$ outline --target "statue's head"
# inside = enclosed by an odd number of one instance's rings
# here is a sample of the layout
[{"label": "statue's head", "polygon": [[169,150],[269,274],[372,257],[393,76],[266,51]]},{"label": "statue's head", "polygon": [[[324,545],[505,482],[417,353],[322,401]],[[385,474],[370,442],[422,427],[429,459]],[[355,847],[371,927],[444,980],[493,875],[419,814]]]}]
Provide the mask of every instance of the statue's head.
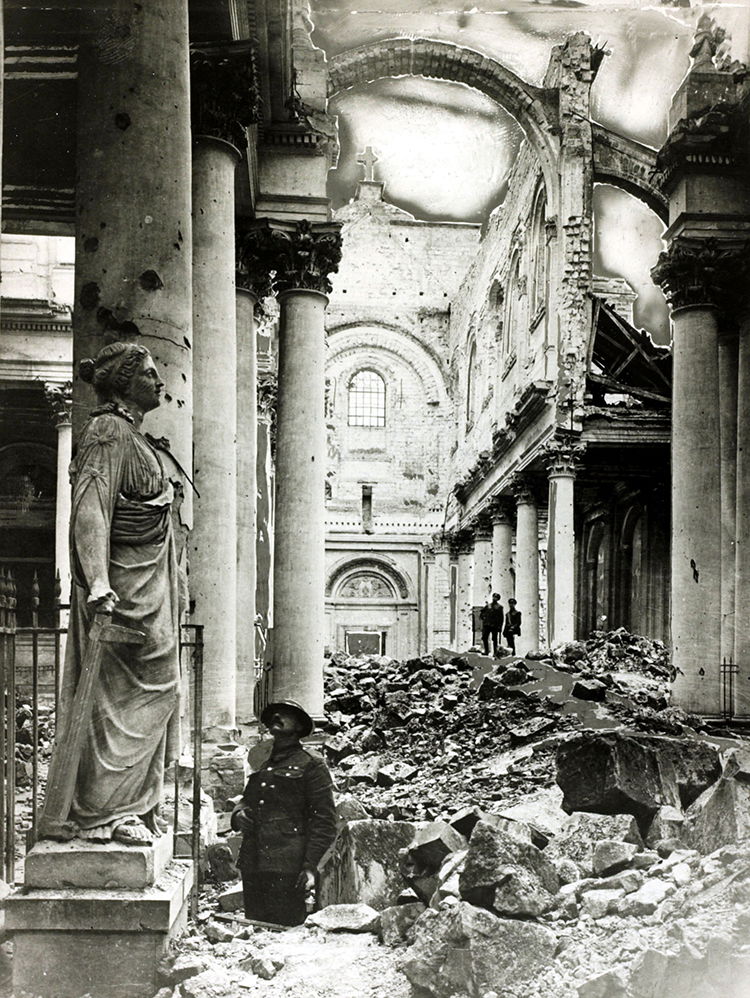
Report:
[{"label": "statue's head", "polygon": [[82,380],[92,385],[100,402],[117,401],[137,407],[144,413],[160,405],[160,395],[163,385],[151,355],[145,347],[131,342],[118,341],[105,346],[94,359],[83,359],[79,365],[79,373]]}]

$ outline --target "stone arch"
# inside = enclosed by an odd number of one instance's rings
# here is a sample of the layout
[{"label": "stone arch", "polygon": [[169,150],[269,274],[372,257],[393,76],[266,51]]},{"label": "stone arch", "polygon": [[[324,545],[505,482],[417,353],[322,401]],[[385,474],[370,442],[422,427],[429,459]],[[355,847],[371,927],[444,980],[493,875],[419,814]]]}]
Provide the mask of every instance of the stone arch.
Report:
[{"label": "stone arch", "polygon": [[558,127],[557,96],[555,92],[529,84],[502,65],[476,51],[450,43],[422,38],[394,38],[371,43],[335,55],[328,63],[329,97],[356,86],[384,78],[415,76],[461,83],[483,93],[499,104],[515,118],[541,163],[552,211],[557,212],[555,147],[552,136]]},{"label": "stone arch", "polygon": [[[398,327],[366,320],[361,322],[348,322],[328,329],[328,347],[327,364],[364,350],[374,353],[381,351],[394,355],[407,364],[414,370],[423,386],[426,401],[431,404],[447,403],[448,399],[445,379],[440,366],[428,350],[418,341]],[[363,335],[363,330],[376,330],[377,338]]]},{"label": "stone arch", "polygon": [[594,181],[618,187],[645,203],[664,223],[668,223],[668,199],[654,181],[654,172],[656,168],[657,152],[649,147],[635,141],[619,135],[595,123],[592,127]]},{"label": "stone arch", "polygon": [[389,586],[401,599],[406,600],[410,599],[410,581],[390,560],[383,557],[362,556],[351,558],[346,558],[336,564],[329,573],[326,581],[325,594],[326,598],[330,599],[346,581],[350,577],[364,572],[368,572],[383,578]]}]

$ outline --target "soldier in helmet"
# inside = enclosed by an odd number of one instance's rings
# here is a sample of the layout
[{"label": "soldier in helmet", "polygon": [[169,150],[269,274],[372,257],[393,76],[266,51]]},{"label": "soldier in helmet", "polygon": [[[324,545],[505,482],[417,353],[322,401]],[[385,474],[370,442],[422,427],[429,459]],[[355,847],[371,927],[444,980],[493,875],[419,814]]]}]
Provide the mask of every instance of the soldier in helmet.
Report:
[{"label": "soldier in helmet", "polygon": [[262,711],[261,720],[274,739],[271,753],[258,771],[251,774],[240,802],[232,814],[232,827],[244,833],[237,865],[242,873],[245,914],[249,919],[290,926],[302,923],[306,916],[306,895],[314,889],[316,866],[336,836],[336,822],[331,775],[322,759],[301,744],[300,739],[313,733],[313,721],[300,704],[290,700],[271,703]]}]

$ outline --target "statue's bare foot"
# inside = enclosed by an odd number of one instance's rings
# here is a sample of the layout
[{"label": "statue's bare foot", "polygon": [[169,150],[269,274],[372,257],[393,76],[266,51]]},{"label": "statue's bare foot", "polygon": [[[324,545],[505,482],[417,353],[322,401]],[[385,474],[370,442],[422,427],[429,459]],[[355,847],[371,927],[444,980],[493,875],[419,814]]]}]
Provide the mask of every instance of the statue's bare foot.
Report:
[{"label": "statue's bare foot", "polygon": [[136,845],[150,845],[153,841],[153,834],[140,819],[134,818],[123,822],[116,827],[112,834],[112,839],[123,844]]}]

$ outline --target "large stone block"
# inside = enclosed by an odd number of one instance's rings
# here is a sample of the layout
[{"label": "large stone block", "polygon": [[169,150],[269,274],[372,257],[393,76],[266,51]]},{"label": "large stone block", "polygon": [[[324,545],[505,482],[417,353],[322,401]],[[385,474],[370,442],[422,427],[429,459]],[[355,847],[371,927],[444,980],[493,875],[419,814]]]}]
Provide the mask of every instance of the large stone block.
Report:
[{"label": "large stone block", "polygon": [[708,789],[686,810],[682,836],[691,847],[707,854],[726,845],[730,845],[750,836],[750,784],[734,778],[723,778]]},{"label": "large stone block", "polygon": [[471,838],[464,868],[460,876],[460,891],[462,899],[478,906],[516,917],[534,917],[551,908],[559,885],[557,873],[552,862],[535,846],[481,820],[475,827]]},{"label": "large stone block", "polygon": [[466,840],[457,830],[445,821],[433,821],[418,830],[410,847],[410,854],[415,864],[425,870],[438,870],[446,857],[451,853],[466,848]]},{"label": "large stone block", "polygon": [[720,776],[721,768],[719,754],[714,747],[698,739],[689,740],[614,731],[601,733],[585,731],[562,743],[557,751],[557,781],[564,794],[563,806],[565,810],[610,814],[625,813],[633,815],[645,825],[661,806],[687,806]]},{"label": "large stone block", "polygon": [[102,890],[79,888],[56,890],[34,888],[16,892],[6,900],[6,930],[14,944],[13,985],[15,994],[28,993],[41,998],[81,998],[94,995],[98,998],[150,998],[159,989],[159,966],[171,940],[184,931],[193,872],[191,863],[173,860],[154,885],[141,889]]},{"label": "large stone block", "polygon": [[432,998],[452,998],[456,995],[483,995],[490,991],[504,992],[511,981],[515,988],[534,977],[552,961],[557,937],[548,929],[535,923],[502,918],[462,901],[441,911],[428,910],[418,918],[414,926],[415,942],[407,951],[400,966],[417,993]]},{"label": "large stone block", "polygon": [[44,889],[86,888],[105,889],[140,889],[153,885],[172,859],[172,836],[168,834],[158,837],[152,846],[129,846],[115,842],[101,843],[76,839],[66,842],[43,840],[36,843],[26,856],[24,867],[24,883],[27,888]]},{"label": "large stone block", "polygon": [[392,822],[374,819],[351,821],[341,829],[334,844],[322,861],[320,871],[319,901],[321,905],[362,902],[380,910],[395,903],[404,885],[400,870],[399,852],[412,842],[416,827],[408,822]]},{"label": "large stone block", "polygon": [[641,848],[642,842],[636,821],[630,814],[604,815],[577,812],[569,816],[567,825],[551,840],[545,851],[545,856],[552,861],[569,860],[575,863],[583,875],[590,876],[594,874],[594,851],[596,843],[602,840],[611,839],[631,842]]}]

